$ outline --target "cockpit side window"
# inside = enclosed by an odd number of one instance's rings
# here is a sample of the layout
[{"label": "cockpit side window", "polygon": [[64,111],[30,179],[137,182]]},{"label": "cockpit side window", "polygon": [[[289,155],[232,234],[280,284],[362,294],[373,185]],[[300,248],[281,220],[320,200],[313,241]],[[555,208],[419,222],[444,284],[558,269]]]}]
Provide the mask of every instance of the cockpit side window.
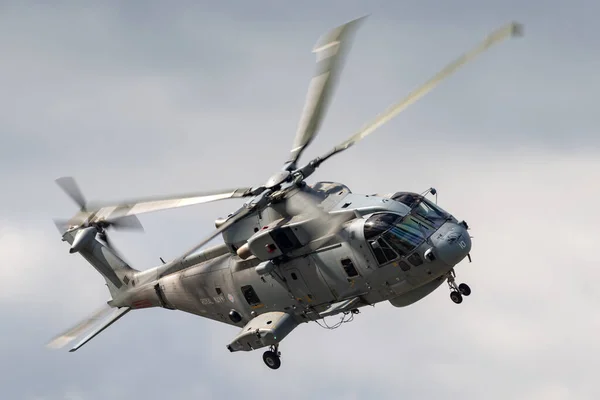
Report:
[{"label": "cockpit side window", "polygon": [[377,260],[380,265],[386,264],[391,261],[397,259],[399,256],[395,251],[391,249],[389,245],[381,237],[376,240],[370,241],[369,243],[374,253]]}]

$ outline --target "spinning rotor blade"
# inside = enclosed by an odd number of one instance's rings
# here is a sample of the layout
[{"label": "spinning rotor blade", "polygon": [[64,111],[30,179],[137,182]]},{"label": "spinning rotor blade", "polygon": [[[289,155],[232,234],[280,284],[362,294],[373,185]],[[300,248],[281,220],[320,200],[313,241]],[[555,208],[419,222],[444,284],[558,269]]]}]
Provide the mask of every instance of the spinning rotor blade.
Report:
[{"label": "spinning rotor blade", "polygon": [[130,311],[130,307],[117,308],[119,309],[112,308],[107,305],[89,317],[70,329],[57,336],[48,343],[47,347],[56,349],[61,348],[73,341],[83,333],[93,328],[88,335],[73,346],[69,351],[73,352],[77,350],[87,343],[119,319]]},{"label": "spinning rotor blade", "polygon": [[426,83],[411,93],[404,99],[398,103],[390,107],[378,116],[370,123],[366,125],[354,135],[328,152],[324,155],[314,160],[315,167],[332,156],[345,150],[355,144],[374,131],[379,127],[393,118],[410,105],[415,102],[433,89],[442,81],[448,77],[465,64],[470,61],[493,45],[500,42],[509,37],[522,36],[522,26],[515,21],[497,30],[492,33],[482,42],[470,51],[464,54],[448,65]]},{"label": "spinning rotor blade", "polygon": [[85,210],[86,205],[86,201],[79,187],[73,177],[62,177],[57,179],[56,178],[56,182],[67,195],[79,206],[81,210]]},{"label": "spinning rotor blade", "polygon": [[89,317],[81,321],[76,325],[53,338],[46,346],[53,349],[61,348],[70,343],[85,331],[102,320],[111,312],[112,308],[107,304]]},{"label": "spinning rotor blade", "polygon": [[[349,220],[348,215],[340,213],[336,214],[331,214],[325,211],[318,206],[319,202],[315,195],[305,191],[299,191],[293,195],[293,198],[298,197],[302,204],[301,205],[297,204],[291,205],[288,209],[291,213],[298,212],[298,215],[305,215],[309,218],[314,218],[318,226],[317,233],[318,237],[326,237],[337,234],[340,230],[345,222]],[[298,210],[294,209],[299,206],[300,206]]]},{"label": "spinning rotor blade", "polygon": [[60,234],[62,235],[65,233],[69,226],[69,220],[61,219],[54,219],[54,223]]},{"label": "spinning rotor blade", "polygon": [[229,228],[229,227],[245,217],[253,211],[257,207],[243,207],[235,214],[227,220],[208,236],[199,243],[179,257],[170,264],[174,265],[182,261],[187,257],[201,248],[217,236]]},{"label": "spinning rotor blade", "polygon": [[141,223],[138,218],[134,215],[126,215],[128,216],[118,218],[117,220],[111,221],[110,226],[115,229],[120,230],[130,230],[145,231]]},{"label": "spinning rotor blade", "polygon": [[329,104],[334,89],[343,66],[344,57],[351,45],[352,36],[358,25],[365,17],[361,17],[338,27],[332,30],[320,38],[313,50],[317,58],[317,65],[315,73],[310,82],[308,91],[290,157],[287,162],[293,168],[301,153],[310,143],[319,130],[321,122]]},{"label": "spinning rotor blade", "polygon": [[129,263],[119,250],[116,248],[106,232],[102,232],[99,237],[100,237],[100,239],[104,241],[104,242],[108,248],[110,250],[119,258],[128,265],[130,265]]},{"label": "spinning rotor blade", "polygon": [[108,221],[114,224],[130,228],[134,225],[140,224],[132,219],[125,220],[124,217],[132,217],[139,214],[205,203],[226,199],[247,197],[255,195],[252,188],[241,188],[237,189],[233,189],[209,192],[187,194],[174,196],[140,199],[125,201],[115,205],[105,206],[97,206],[93,208],[94,211],[89,213],[91,217],[89,222],[96,222],[102,220]]}]

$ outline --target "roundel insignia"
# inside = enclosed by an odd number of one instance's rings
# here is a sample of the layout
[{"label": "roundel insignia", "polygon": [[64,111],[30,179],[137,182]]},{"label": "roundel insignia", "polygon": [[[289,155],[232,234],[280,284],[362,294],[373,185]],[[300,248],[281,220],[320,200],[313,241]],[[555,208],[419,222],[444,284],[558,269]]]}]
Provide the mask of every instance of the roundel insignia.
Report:
[{"label": "roundel insignia", "polygon": [[227,296],[230,302],[234,303],[234,298],[232,294],[228,294]]}]

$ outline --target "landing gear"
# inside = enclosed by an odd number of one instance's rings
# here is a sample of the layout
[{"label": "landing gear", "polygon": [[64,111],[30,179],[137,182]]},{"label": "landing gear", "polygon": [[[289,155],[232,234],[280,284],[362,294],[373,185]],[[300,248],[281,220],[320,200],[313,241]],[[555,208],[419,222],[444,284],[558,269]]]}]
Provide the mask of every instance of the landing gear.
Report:
[{"label": "landing gear", "polygon": [[263,360],[268,367],[272,369],[277,369],[281,366],[281,362],[280,357],[281,353],[278,350],[278,345],[274,345],[270,347],[270,350],[266,351],[263,355]]},{"label": "landing gear", "polygon": [[453,269],[448,275],[447,281],[451,291],[450,296],[451,299],[454,303],[459,304],[463,302],[463,296],[469,296],[471,293],[471,289],[467,284],[463,283],[457,285],[455,281],[456,274]]},{"label": "landing gear", "polygon": [[453,291],[450,293],[450,297],[453,302],[457,304],[460,304],[463,300],[462,295],[457,291]]}]

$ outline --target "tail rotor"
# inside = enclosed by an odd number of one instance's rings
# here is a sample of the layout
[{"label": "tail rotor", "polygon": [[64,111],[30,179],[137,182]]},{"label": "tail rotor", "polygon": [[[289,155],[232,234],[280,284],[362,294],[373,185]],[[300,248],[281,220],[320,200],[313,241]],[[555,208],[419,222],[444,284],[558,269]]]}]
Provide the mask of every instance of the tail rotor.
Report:
[{"label": "tail rotor", "polygon": [[79,207],[79,211],[70,220],[58,219],[54,220],[56,227],[62,235],[68,232],[74,233],[74,238],[69,253],[77,253],[89,240],[97,235],[117,254],[117,252],[108,238],[106,230],[110,228],[117,230],[144,231],[142,224],[135,215],[124,215],[113,219],[99,218],[96,211],[89,210],[88,203],[79,186],[73,177],[62,177],[55,180],[57,184]]}]

